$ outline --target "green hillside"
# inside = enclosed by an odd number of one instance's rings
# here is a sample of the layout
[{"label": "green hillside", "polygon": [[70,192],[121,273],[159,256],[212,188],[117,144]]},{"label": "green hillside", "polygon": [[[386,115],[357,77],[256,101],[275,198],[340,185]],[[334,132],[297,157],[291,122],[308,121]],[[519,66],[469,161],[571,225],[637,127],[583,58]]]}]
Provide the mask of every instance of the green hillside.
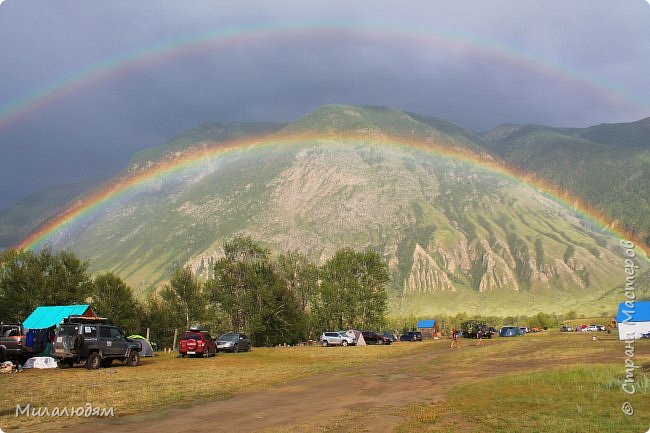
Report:
[{"label": "green hillside", "polygon": [[622,228],[635,234],[637,238],[644,239],[650,244],[650,142],[650,118],[627,124],[600,125],[583,129],[563,129],[532,125],[519,126],[513,125],[502,126],[484,135],[484,145],[508,162],[549,181],[600,210],[617,222]]},{"label": "green hillside", "polygon": [[[198,147],[217,146],[228,140],[265,135],[278,144],[288,137],[287,145],[241,147],[239,151],[205,160],[198,165],[135,187],[50,238],[50,247],[72,251],[90,262],[92,271],[112,271],[142,294],[164,282],[176,266],[190,266],[196,274],[205,277],[221,254],[222,243],[237,233],[248,235],[277,253],[299,250],[319,264],[341,247],[370,248],[384,256],[392,275],[390,295],[392,314],[479,313],[490,315],[515,315],[575,311],[582,314],[610,314],[623,299],[623,254],[616,240],[588,221],[525,184],[469,162],[439,156],[407,146],[385,146],[384,137],[415,139],[469,152],[492,153],[548,179],[608,211],[615,210],[623,224],[638,231],[647,230],[648,214],[639,212],[648,206],[648,151],[643,144],[645,123],[577,129],[562,129],[539,126],[502,126],[481,137],[449,122],[387,108],[328,105],[288,124],[213,123],[205,125],[160,147],[137,153],[123,173],[137,173],[158,162],[173,160]],[[639,258],[637,297],[650,298],[649,263]],[[629,147],[615,144],[616,130],[629,139]],[[352,135],[361,139],[351,141],[340,138]]]}]

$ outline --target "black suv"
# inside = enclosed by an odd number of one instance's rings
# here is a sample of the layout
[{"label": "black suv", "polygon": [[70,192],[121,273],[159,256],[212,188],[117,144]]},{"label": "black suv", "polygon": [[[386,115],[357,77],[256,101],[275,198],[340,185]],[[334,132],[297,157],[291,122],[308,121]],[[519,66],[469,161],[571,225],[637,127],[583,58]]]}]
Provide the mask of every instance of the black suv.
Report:
[{"label": "black suv", "polygon": [[124,362],[129,366],[137,366],[139,362],[140,343],[136,340],[132,340],[125,337],[121,329],[111,324],[105,319],[71,318],[63,321],[56,333],[52,356],[60,361],[61,366],[71,366],[75,363],[84,363],[88,369],[96,369],[110,366],[113,360]]},{"label": "black suv", "polygon": [[24,341],[22,325],[17,324],[0,324],[0,362],[11,359],[19,359],[23,353]]},{"label": "black suv", "polygon": [[422,341],[422,333],[419,331],[408,331],[402,335],[399,340],[402,341]]},{"label": "black suv", "polygon": [[462,323],[461,326],[462,336],[466,338],[492,338],[492,335],[496,332],[493,332],[492,328],[485,324],[474,320],[470,320]]}]

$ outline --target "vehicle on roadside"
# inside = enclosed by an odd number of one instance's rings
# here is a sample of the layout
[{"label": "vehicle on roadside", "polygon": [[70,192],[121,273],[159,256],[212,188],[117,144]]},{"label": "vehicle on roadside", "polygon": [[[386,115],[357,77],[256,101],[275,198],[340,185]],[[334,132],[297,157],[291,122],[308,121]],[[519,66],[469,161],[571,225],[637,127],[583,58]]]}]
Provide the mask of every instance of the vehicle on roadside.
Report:
[{"label": "vehicle on roadside", "polygon": [[390,338],[372,331],[362,331],[363,338],[366,344],[372,344],[387,345],[392,343]]},{"label": "vehicle on roadside", "polygon": [[23,327],[19,324],[4,324],[0,324],[0,362],[12,359],[19,359],[23,353],[24,344]]},{"label": "vehicle on roadside", "polygon": [[240,352],[244,352],[251,351],[252,347],[250,339],[246,335],[242,333],[236,333],[232,332],[221,335],[216,342],[216,347],[217,351],[227,351],[233,353]]},{"label": "vehicle on roadside", "polygon": [[202,329],[195,327],[191,327],[190,329],[184,332],[179,344],[179,352],[181,357],[190,356],[197,356],[208,357],[216,355],[217,351],[216,343],[207,330]]},{"label": "vehicle on roadside", "polygon": [[84,363],[87,369],[96,369],[110,366],[115,359],[129,366],[139,366],[140,359],[139,352],[141,348],[139,341],[128,339],[120,328],[111,324],[107,319],[89,318],[77,316],[72,316],[63,320],[55,334],[55,339],[52,352],[52,357],[58,360],[61,367],[70,367],[77,363]]},{"label": "vehicle on roadside", "polygon": [[404,333],[404,334],[400,336],[399,340],[402,341],[422,341],[422,333],[419,331],[408,331]]},{"label": "vehicle on roadside", "polygon": [[334,346],[338,345],[342,346],[355,345],[356,343],[356,339],[348,335],[342,331],[327,331],[322,333],[319,340],[322,346],[326,347],[329,346]]},{"label": "vehicle on roadside", "polygon": [[462,331],[462,336],[466,338],[492,338],[493,333],[488,325],[477,321],[471,320],[462,323],[459,335]]},{"label": "vehicle on roadside", "polygon": [[511,326],[504,326],[500,329],[499,333],[499,337],[508,337],[521,336],[525,335],[525,332],[523,331],[521,327]]}]

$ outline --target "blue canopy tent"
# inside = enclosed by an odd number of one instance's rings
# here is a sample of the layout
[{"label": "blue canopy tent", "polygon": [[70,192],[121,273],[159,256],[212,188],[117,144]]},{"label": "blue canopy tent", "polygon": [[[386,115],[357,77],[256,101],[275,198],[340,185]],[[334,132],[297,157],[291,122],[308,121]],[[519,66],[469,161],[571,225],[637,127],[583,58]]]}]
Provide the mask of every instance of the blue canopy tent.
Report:
[{"label": "blue canopy tent", "polygon": [[89,304],[78,304],[80,305],[56,306],[42,306],[38,307],[27,317],[23,323],[23,327],[26,332],[25,343],[25,347],[29,348],[33,354],[49,356],[51,346],[51,342],[54,337],[54,327],[62,322],[62,320],[72,315],[96,318],[97,316]]},{"label": "blue canopy tent", "polygon": [[56,306],[41,306],[36,308],[23,323],[23,327],[26,329],[46,329],[57,325],[65,318],[71,315],[77,315],[85,317],[98,317],[88,304],[78,304],[80,305]]}]

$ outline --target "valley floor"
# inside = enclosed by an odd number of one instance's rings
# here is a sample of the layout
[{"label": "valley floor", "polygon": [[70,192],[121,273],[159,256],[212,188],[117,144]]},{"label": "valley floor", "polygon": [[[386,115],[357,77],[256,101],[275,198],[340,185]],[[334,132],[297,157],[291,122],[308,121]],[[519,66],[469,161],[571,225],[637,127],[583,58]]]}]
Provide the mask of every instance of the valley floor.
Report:
[{"label": "valley floor", "polygon": [[[281,377],[278,382],[260,385],[253,382],[233,394],[217,396],[221,400],[198,403],[210,399],[208,395],[178,404],[131,411],[132,415],[103,419],[93,419],[77,425],[64,425],[71,421],[47,419],[47,430],[73,433],[100,432],[186,432],[199,430],[214,432],[466,432],[625,432],[645,432],[650,426],[650,414],[639,411],[630,417],[622,414],[621,405],[626,399],[636,408],[650,407],[650,341],[636,343],[634,363],[644,367],[635,370],[636,394],[628,396],[621,389],[625,374],[625,346],[612,335],[598,334],[595,342],[590,334],[564,334],[552,331],[545,334],[487,340],[478,347],[475,340],[461,339],[459,349],[449,349],[449,339],[415,343],[403,342],[384,347],[323,348],[319,347],[260,349],[253,350],[259,363],[267,359],[279,369],[284,368],[273,356],[300,350],[309,357],[336,355],[331,360],[334,370],[323,367],[321,372],[299,378]],[[237,355],[243,361],[248,354],[218,355],[211,359],[180,360],[169,357],[151,360],[136,368],[114,367],[113,381],[127,380],[118,373],[153,367],[155,363],[185,363],[185,369],[201,369],[201,365],[218,363],[219,358],[236,361]],[[6,432],[23,431],[41,431],[45,424],[15,425],[19,430],[5,429],[6,416],[0,425]],[[361,364],[339,364],[343,358],[360,356],[366,360]],[[74,373],[87,379],[98,373],[73,368]],[[205,376],[206,381],[217,380],[219,375]],[[242,380],[250,380],[243,369]]]}]

